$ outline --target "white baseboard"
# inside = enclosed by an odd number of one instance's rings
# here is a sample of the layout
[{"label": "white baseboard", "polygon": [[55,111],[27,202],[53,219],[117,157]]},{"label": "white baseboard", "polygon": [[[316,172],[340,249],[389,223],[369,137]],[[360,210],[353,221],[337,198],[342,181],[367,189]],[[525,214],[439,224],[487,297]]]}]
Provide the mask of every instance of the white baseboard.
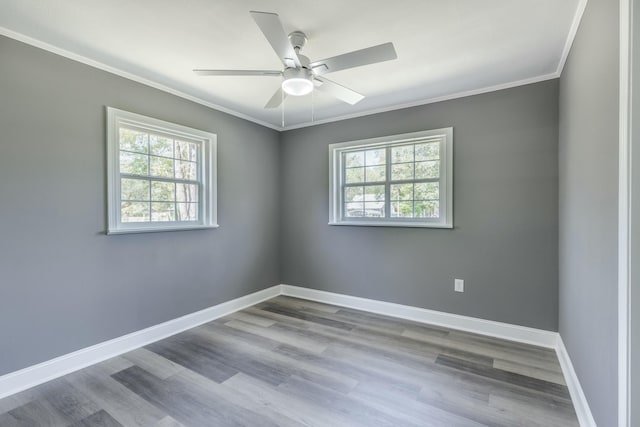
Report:
[{"label": "white baseboard", "polygon": [[229,301],[138,331],[73,352],[42,363],[13,372],[0,377],[0,399],[83,368],[122,354],[156,341],[211,321],[260,302],[275,297],[281,293],[281,286],[277,285],[266,289]]},{"label": "white baseboard", "polygon": [[556,351],[563,374],[572,399],[573,405],[581,427],[597,427],[579,380],[575,371],[568,353],[561,336],[558,336]]},{"label": "white baseboard", "polygon": [[556,348],[558,334],[554,332],[488,320],[454,314],[421,308],[323,291],[288,285],[281,285],[283,295],[295,297],[346,307],[362,310],[384,315],[475,333],[548,348]]}]

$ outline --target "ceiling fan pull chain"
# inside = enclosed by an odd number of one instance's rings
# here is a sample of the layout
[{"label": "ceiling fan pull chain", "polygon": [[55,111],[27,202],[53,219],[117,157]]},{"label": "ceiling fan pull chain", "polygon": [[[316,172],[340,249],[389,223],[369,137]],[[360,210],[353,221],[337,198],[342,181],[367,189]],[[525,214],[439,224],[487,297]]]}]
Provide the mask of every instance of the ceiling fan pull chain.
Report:
[{"label": "ceiling fan pull chain", "polygon": [[284,91],[281,90],[281,118],[282,128],[286,127],[285,126],[284,107],[285,98],[284,95]]},{"label": "ceiling fan pull chain", "polygon": [[312,99],[311,110],[311,123],[315,122],[314,121],[314,105],[315,97],[314,92],[316,91],[312,91],[311,94]]}]

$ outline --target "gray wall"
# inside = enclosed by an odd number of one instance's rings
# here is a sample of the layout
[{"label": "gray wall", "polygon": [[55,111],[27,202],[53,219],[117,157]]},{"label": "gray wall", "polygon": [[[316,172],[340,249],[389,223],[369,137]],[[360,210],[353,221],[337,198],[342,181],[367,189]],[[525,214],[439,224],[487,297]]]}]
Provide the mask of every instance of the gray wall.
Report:
[{"label": "gray wall", "polygon": [[[278,133],[171,95],[28,46],[0,36],[0,326],[0,375],[115,337],[171,319],[278,283]],[[218,133],[219,229],[112,236],[105,236],[106,208],[105,109],[107,105]]]},{"label": "gray wall", "polygon": [[[550,330],[557,330],[558,263],[557,242],[557,195],[558,81],[554,80],[491,93],[285,132],[281,141],[281,278],[284,283]],[[328,143],[437,128],[454,126],[454,229],[430,229],[340,226],[328,226]],[[466,293],[453,293],[454,278],[465,279]]]},{"label": "gray wall", "polygon": [[619,6],[617,1],[589,0],[560,82],[559,195],[559,219],[560,223],[559,244],[559,329],[596,421],[601,426],[617,426],[617,222],[618,160]]}]

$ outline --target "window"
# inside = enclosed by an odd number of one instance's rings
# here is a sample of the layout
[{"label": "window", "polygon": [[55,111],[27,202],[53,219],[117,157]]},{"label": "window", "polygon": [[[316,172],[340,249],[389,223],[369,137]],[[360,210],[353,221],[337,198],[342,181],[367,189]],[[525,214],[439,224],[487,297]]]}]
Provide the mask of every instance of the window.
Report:
[{"label": "window", "polygon": [[216,135],[198,130],[108,107],[107,111],[108,171],[108,234],[180,230],[217,227],[216,218]]},{"label": "window", "polygon": [[329,145],[330,165],[330,225],[398,226],[452,228],[452,180],[453,128],[433,130]]}]

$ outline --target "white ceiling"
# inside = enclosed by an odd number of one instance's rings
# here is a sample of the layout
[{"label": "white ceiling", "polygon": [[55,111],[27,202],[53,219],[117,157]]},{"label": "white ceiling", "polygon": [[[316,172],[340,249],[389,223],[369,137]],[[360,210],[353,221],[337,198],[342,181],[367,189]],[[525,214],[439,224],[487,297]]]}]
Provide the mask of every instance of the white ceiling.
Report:
[{"label": "white ceiling", "polygon": [[282,109],[265,110],[263,106],[279,86],[280,79],[272,77],[198,77],[191,72],[193,68],[244,69],[282,69],[281,63],[249,14],[250,9],[278,13],[287,31],[303,30],[310,39],[302,52],[313,61],[390,41],[394,43],[398,56],[397,60],[331,73],[327,77],[366,96],[364,100],[352,106],[319,93],[286,100],[284,108],[285,129],[311,125],[312,105],[315,123],[387,110],[558,77],[587,0],[408,0],[386,1],[358,0],[289,1],[283,0],[72,0],[3,0],[0,4],[0,33],[169,91],[277,129],[282,127]]}]

